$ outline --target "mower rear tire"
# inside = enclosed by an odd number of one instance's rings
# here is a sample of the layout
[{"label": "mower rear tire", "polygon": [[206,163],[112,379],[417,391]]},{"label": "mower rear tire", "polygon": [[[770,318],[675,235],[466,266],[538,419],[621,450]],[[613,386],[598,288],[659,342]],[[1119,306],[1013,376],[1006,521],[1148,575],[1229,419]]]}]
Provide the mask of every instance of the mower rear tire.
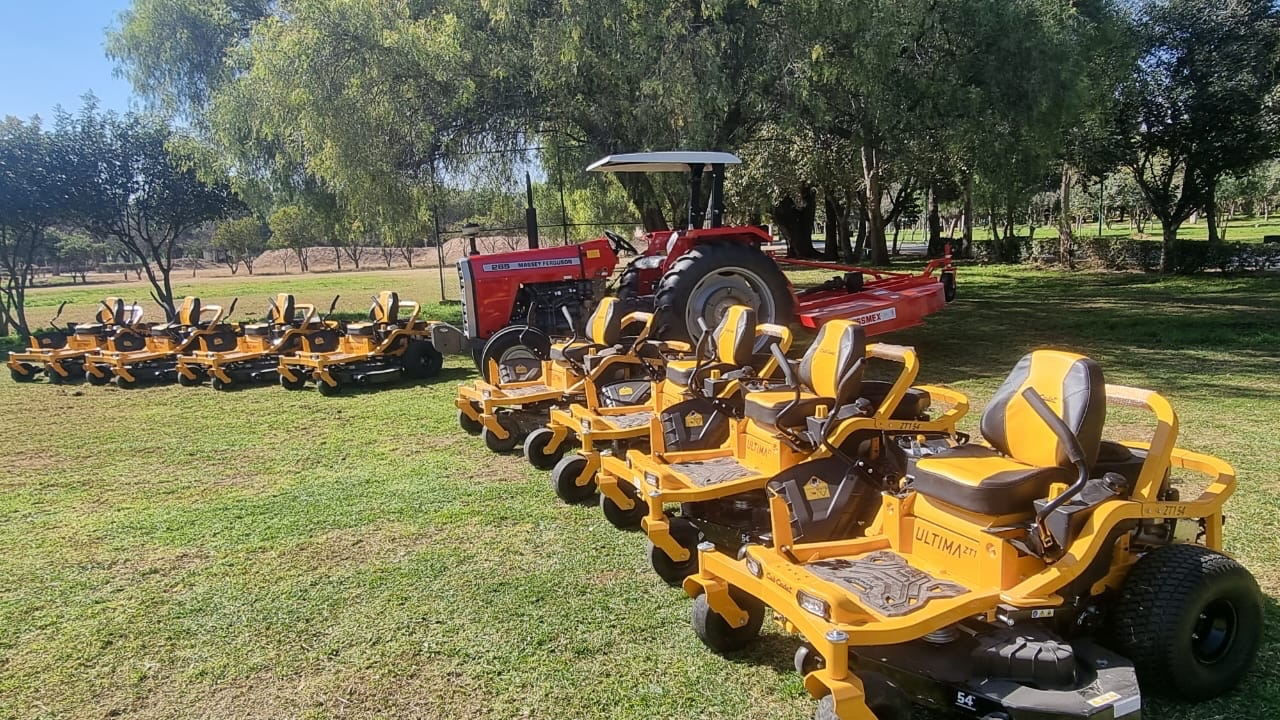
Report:
[{"label": "mower rear tire", "polygon": [[474,436],[480,435],[483,429],[483,425],[477,420],[473,419],[462,410],[458,409],[458,422],[461,429],[468,434]]},{"label": "mower rear tire", "polygon": [[605,494],[600,494],[599,505],[602,513],[608,522],[618,529],[625,530],[634,530],[639,528],[642,520],[648,512],[648,508],[641,500],[636,492],[630,485],[620,483],[617,487],[633,501],[633,507],[628,510],[622,508]]},{"label": "mower rear tire", "polygon": [[194,378],[189,377],[182,373],[178,373],[178,385],[185,387],[196,387],[203,384],[203,378],[198,375]]},{"label": "mower rear tire", "polygon": [[1200,545],[1179,544],[1157,549],[1141,558],[1127,576],[1111,616],[1111,634],[1116,650],[1133,662],[1141,684],[1152,689],[1195,702],[1216,698],[1235,687],[1252,666],[1261,640],[1264,607],[1258,584],[1249,571],[1232,558]]},{"label": "mower rear tire", "polygon": [[551,341],[547,333],[536,327],[525,325],[519,325],[506,328],[491,336],[484,346],[478,358],[478,368],[482,376],[486,379],[487,368],[491,359],[497,362],[500,366],[517,358],[527,358],[538,367],[538,376],[525,378],[532,381],[541,375],[541,361],[550,358]]},{"label": "mower rear tire", "polygon": [[499,437],[489,427],[484,427],[481,432],[482,439],[487,447],[494,453],[503,454],[509,453],[514,449],[521,439],[517,429],[508,425],[503,423],[500,415],[498,421],[499,425],[508,432],[508,437],[504,439]]},{"label": "mower rear tire", "polygon": [[588,458],[579,452],[563,457],[551,471],[551,484],[557,496],[567,504],[582,504],[587,502],[596,494],[597,488],[594,476],[584,485],[578,485],[577,480],[589,463]]},{"label": "mower rear tire", "polygon": [[403,357],[405,375],[411,379],[426,379],[434,377],[441,371],[444,359],[441,353],[435,348],[433,344],[425,340],[410,340]]},{"label": "mower rear tire", "polygon": [[564,456],[569,444],[567,440],[561,443],[555,451],[547,452],[546,448],[554,437],[555,433],[551,428],[543,427],[535,430],[526,437],[523,444],[524,455],[531,465],[540,470],[549,471],[553,469]]},{"label": "mower rear tire", "polygon": [[680,586],[685,578],[697,572],[698,568],[698,554],[697,545],[703,540],[701,530],[691,521],[681,516],[669,519],[669,531],[673,539],[683,548],[689,552],[690,556],[687,560],[680,562],[673,559],[662,549],[652,542],[647,545],[651,565],[656,573],[669,585]]},{"label": "mower rear tire", "polygon": [[302,376],[295,380],[291,380],[283,374],[279,374],[279,383],[284,388],[291,391],[302,390],[306,385],[307,380],[305,376]]},{"label": "mower rear tire", "polygon": [[19,383],[27,383],[35,381],[36,377],[35,373],[36,369],[34,365],[29,363],[21,363],[27,374],[24,374],[16,368],[10,367],[10,372],[12,380]]},{"label": "mower rear tire", "polygon": [[748,614],[748,621],[743,627],[734,628],[720,615],[710,607],[705,594],[700,595],[693,601],[692,622],[695,633],[706,646],[717,653],[724,654],[740,652],[752,644],[759,634],[763,624],[765,613],[765,604],[758,599],[735,587],[729,587],[729,593],[734,602]]},{"label": "mower rear tire", "polygon": [[[909,698],[903,690],[881,674],[872,672],[856,673],[863,686],[865,703],[878,720],[910,720],[912,713],[912,706]],[[835,711],[833,696],[828,695],[820,699],[813,720],[841,720]]]},{"label": "mower rear tire", "polygon": [[789,325],[793,318],[793,297],[786,277],[775,262],[754,245],[730,242],[717,242],[697,246],[675,261],[659,281],[655,294],[655,311],[662,313],[658,336],[668,340],[695,341],[701,333],[698,318],[703,319],[708,327],[715,327],[726,310],[733,305],[748,305],[756,310],[758,322]]}]

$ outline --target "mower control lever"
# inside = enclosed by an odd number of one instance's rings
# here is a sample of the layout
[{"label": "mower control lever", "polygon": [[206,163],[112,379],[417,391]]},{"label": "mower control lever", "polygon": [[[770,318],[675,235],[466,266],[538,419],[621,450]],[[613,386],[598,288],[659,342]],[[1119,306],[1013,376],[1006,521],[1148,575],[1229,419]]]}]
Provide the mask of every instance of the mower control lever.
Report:
[{"label": "mower control lever", "polygon": [[1077,437],[1060,417],[1056,414],[1033,388],[1026,388],[1021,394],[1036,413],[1049,427],[1063,446],[1068,458],[1077,469],[1077,480],[1063,492],[1049,502],[1037,513],[1036,524],[1046,548],[1056,543],[1046,525],[1045,520],[1052,512],[1066,503],[1080,493],[1088,482],[1089,474],[1085,453]]},{"label": "mower control lever", "polygon": [[770,345],[770,352],[778,364],[784,375],[784,380],[788,386],[799,386],[794,371],[794,370],[781,347],[780,344],[775,342]]}]

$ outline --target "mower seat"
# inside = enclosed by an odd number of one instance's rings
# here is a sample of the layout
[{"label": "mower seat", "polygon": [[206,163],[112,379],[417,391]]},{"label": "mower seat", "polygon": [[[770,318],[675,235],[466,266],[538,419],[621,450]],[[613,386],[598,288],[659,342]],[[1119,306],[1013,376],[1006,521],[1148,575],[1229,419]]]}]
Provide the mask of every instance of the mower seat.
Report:
[{"label": "mower seat", "polygon": [[346,326],[346,335],[354,337],[371,337],[374,333],[374,323],[351,323]]},{"label": "mower seat", "polygon": [[564,362],[580,366],[584,363],[587,355],[616,345],[621,341],[623,311],[615,298],[604,298],[599,303],[588,320],[585,339],[576,339],[563,343],[557,343],[552,346],[550,356],[553,361]]},{"label": "mower seat", "polygon": [[279,325],[290,324],[294,322],[296,311],[296,303],[295,298],[292,294],[284,293],[279,293],[276,297],[273,305],[269,308],[267,316],[267,324]]},{"label": "mower seat", "polygon": [[1024,356],[995,394],[981,416],[980,430],[989,446],[966,445],[917,460],[911,473],[911,488],[924,495],[969,511],[989,515],[1007,515],[1033,512],[1035,500],[1047,497],[1052,482],[1072,483],[1077,473],[1053,432],[1021,394],[1027,388],[1033,388],[1064,421],[1078,439],[1091,468],[1098,457],[1105,414],[1105,386],[1100,367],[1089,358],[1065,352],[1041,350]]},{"label": "mower seat", "polygon": [[[894,420],[909,421],[918,420],[927,415],[932,403],[932,398],[928,391],[917,388],[908,388],[902,399],[894,409],[890,417]],[[871,405],[878,408],[892,389],[892,383],[885,381],[864,381],[860,390],[860,397],[867,400]]]},{"label": "mower seat", "polygon": [[745,399],[744,416],[762,427],[770,429],[803,427],[806,418],[816,415],[820,406],[832,411],[837,397],[857,398],[862,384],[862,370],[853,371],[866,354],[865,332],[861,325],[848,320],[833,320],[823,325],[815,341],[806,352],[799,365],[797,378],[801,385],[798,395],[796,388],[781,388],[748,393]]},{"label": "mower seat", "polygon": [[674,360],[667,363],[666,378],[677,385],[687,387],[695,382],[695,371],[707,377],[713,369],[725,373],[739,370],[750,365],[753,357],[756,314],[754,310],[745,306],[735,305],[727,310],[709,337],[713,347],[700,364],[698,360]]}]

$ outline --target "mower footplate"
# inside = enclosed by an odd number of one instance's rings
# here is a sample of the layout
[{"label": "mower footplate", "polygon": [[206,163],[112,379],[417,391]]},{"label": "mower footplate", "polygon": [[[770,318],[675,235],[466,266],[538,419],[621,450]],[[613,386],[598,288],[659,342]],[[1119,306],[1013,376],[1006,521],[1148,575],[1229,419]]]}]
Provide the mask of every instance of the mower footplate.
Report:
[{"label": "mower footplate", "polygon": [[686,477],[694,484],[700,487],[708,487],[756,475],[756,472],[740,464],[734,457],[723,457],[707,460],[673,464],[669,467],[674,471]]},{"label": "mower footplate", "polygon": [[812,563],[807,566],[815,575],[837,584],[855,594],[863,605],[886,617],[899,617],[923,609],[931,599],[958,597],[969,592],[967,588],[952,582],[936,579],[927,573],[911,566],[900,556],[890,551],[880,550],[855,559],[835,558]]},{"label": "mower footplate", "polygon": [[545,385],[534,385],[530,386],[509,388],[501,388],[502,395],[498,398],[493,399],[508,398],[519,398],[542,393],[553,392],[553,389]]},{"label": "mower footplate", "polygon": [[629,430],[644,427],[648,427],[655,414],[651,411],[643,411],[633,413],[603,416],[600,419],[615,429],[620,430]]}]

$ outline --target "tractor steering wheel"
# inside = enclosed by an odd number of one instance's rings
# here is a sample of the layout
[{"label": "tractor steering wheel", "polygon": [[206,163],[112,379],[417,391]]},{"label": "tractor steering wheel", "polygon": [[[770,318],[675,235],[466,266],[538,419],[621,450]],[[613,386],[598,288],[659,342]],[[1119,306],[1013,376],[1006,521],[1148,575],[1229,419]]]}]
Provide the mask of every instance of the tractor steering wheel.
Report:
[{"label": "tractor steering wheel", "polygon": [[620,234],[606,229],[604,234],[611,244],[615,252],[620,254],[626,252],[636,256],[640,254],[636,247]]}]

